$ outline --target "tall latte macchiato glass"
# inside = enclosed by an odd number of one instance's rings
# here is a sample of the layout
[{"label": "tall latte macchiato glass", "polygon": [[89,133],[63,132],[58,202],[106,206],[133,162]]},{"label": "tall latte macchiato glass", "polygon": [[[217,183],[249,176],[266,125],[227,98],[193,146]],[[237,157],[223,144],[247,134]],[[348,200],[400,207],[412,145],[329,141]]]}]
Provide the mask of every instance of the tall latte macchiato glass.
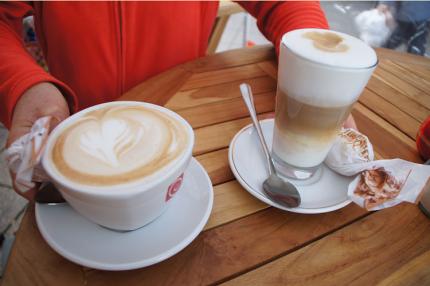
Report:
[{"label": "tall latte macchiato glass", "polygon": [[143,226],[158,217],[168,206],[172,198],[179,189],[182,181],[184,172],[191,158],[194,141],[194,135],[191,126],[179,115],[163,107],[147,103],[119,101],[93,106],[70,117],[57,126],[50,135],[42,161],[44,168],[65,199],[76,211],[97,224],[116,230],[132,230]]},{"label": "tall latte macchiato glass", "polygon": [[278,74],[278,80],[272,153],[277,168],[281,175],[295,179],[307,179],[313,176],[317,171],[327,155],[343,123],[350,113],[353,105],[361,94],[378,62],[375,51],[362,41],[346,34],[322,29],[299,29],[285,34],[281,40]]}]

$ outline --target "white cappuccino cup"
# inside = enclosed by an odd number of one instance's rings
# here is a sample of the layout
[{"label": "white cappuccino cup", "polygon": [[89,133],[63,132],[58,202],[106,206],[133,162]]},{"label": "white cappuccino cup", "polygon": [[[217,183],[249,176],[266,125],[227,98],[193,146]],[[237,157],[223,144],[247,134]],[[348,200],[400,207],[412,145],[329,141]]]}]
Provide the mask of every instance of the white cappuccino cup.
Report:
[{"label": "white cappuccino cup", "polygon": [[133,230],[141,227],[154,220],[166,210],[176,192],[180,190],[184,172],[191,158],[194,141],[194,133],[187,121],[172,111],[160,106],[141,102],[120,101],[97,105],[76,113],[59,124],[50,134],[42,161],[43,167],[66,201],[80,214],[99,225],[116,230]]}]

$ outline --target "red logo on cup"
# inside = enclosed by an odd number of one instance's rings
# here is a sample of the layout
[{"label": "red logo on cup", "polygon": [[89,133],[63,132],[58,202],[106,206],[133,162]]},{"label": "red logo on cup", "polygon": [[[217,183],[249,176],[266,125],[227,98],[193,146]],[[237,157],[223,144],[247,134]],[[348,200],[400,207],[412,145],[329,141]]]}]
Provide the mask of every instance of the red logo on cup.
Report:
[{"label": "red logo on cup", "polygon": [[168,201],[172,198],[179,189],[182,183],[184,174],[182,173],[168,188],[166,195],[165,201],[167,202]]}]

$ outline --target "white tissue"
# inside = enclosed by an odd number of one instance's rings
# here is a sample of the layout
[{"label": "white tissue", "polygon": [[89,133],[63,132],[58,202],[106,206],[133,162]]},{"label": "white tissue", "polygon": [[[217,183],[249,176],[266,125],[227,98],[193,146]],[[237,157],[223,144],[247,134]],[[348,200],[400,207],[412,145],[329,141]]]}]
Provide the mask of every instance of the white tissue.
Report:
[{"label": "white tissue", "polygon": [[369,210],[377,210],[394,206],[404,201],[412,203],[416,203],[424,189],[430,186],[429,180],[430,174],[430,166],[426,165],[418,164],[399,159],[373,161],[374,154],[372,145],[367,137],[354,129],[343,129],[339,134],[324,163],[334,171],[342,175],[348,176],[359,175],[348,185],[348,197],[359,206]]},{"label": "white tissue", "polygon": [[354,129],[348,128],[350,129],[342,129],[335,141],[325,160],[325,164],[334,171],[345,176],[352,176],[364,170],[363,162],[364,163],[374,160],[374,156],[373,147],[368,138],[368,137]]},{"label": "white tissue", "polygon": [[32,126],[30,133],[24,135],[15,141],[5,152],[5,156],[6,162],[9,168],[15,175],[14,185],[17,190],[24,193],[36,186],[34,182],[39,182],[48,181],[48,178],[43,169],[40,162],[46,143],[48,137],[51,117],[47,116],[39,119]]}]

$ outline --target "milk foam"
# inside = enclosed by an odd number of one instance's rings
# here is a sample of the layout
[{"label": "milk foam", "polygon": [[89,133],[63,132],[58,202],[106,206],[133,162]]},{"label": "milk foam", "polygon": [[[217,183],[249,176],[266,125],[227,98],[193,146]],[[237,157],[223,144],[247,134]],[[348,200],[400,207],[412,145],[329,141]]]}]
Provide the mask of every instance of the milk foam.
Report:
[{"label": "milk foam", "polygon": [[162,112],[144,107],[126,106],[115,106],[93,111],[86,114],[77,120],[60,134],[54,146],[52,153],[53,162],[61,174],[75,182],[92,185],[109,185],[122,183],[140,179],[162,169],[169,164],[183,152],[187,143],[187,131],[180,122]]},{"label": "milk foam", "polygon": [[99,128],[86,130],[80,137],[79,143],[79,147],[90,156],[93,156],[97,159],[113,167],[119,167],[119,156],[123,153],[125,153],[133,148],[140,141],[143,134],[143,128],[138,128],[137,133],[133,133],[131,129],[123,119],[109,119],[108,120],[102,121]]},{"label": "milk foam", "polygon": [[[361,68],[369,68],[377,63],[377,57],[375,51],[368,45],[359,39],[343,33],[328,30],[326,31],[319,29],[302,29],[292,31],[284,35],[281,42],[294,53],[311,61],[318,63],[340,68],[350,68],[354,69]],[[339,47],[344,46],[348,48],[346,50],[342,49],[338,52],[331,52],[317,47],[312,39],[307,36],[311,33],[318,35],[324,36],[325,34],[329,36],[336,36],[341,38],[341,42],[337,43]]]},{"label": "milk foam", "polygon": [[[315,106],[324,107],[340,107],[349,105],[356,101],[367,83],[377,63],[377,56],[373,49],[360,40],[345,34],[341,33],[318,29],[300,29],[285,34],[282,39],[279,63],[278,80],[278,88],[300,102]],[[335,52],[317,48],[313,40],[305,36],[311,32],[320,33],[334,33],[343,39],[338,44],[342,46],[339,52]]]}]

